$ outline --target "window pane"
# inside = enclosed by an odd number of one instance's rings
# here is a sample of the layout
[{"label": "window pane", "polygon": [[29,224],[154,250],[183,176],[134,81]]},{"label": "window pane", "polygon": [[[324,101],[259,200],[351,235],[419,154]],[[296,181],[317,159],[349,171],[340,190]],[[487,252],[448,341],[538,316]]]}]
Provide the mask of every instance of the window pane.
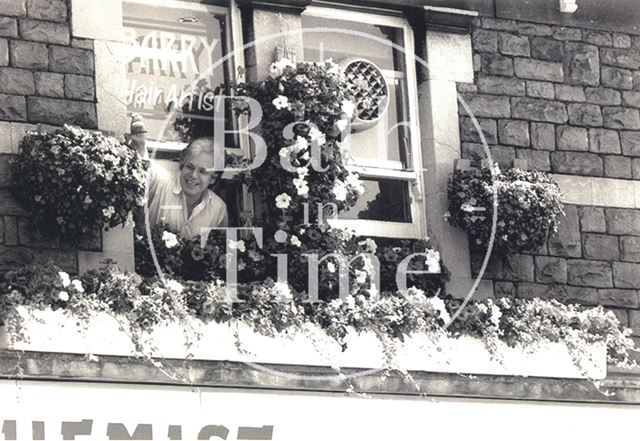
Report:
[{"label": "window pane", "polygon": [[359,199],[356,205],[346,212],[339,215],[339,219],[355,219],[410,223],[412,221],[411,216],[410,205],[409,184],[405,181],[400,181],[384,179],[363,179],[363,183],[365,188],[365,193]]},{"label": "window pane", "polygon": [[338,28],[372,36],[379,40],[373,40],[361,35],[338,32],[307,32],[303,33],[304,51],[304,60],[309,61],[320,61],[330,58],[339,63],[343,60],[354,57],[363,58],[375,64],[381,69],[386,81],[389,93],[387,110],[377,124],[365,130],[354,131],[347,139],[345,144],[356,161],[368,165],[386,168],[407,168],[407,149],[409,148],[408,117],[406,98],[406,78],[403,52],[392,46],[404,47],[403,33],[402,29],[379,25],[315,17],[302,14],[303,29],[324,28]]},{"label": "window pane", "polygon": [[125,58],[127,69],[127,110],[132,113],[140,113],[145,119],[150,139],[166,141],[183,141],[173,127],[173,121],[169,121],[167,129],[162,129],[172,107],[207,110],[212,108],[211,94],[193,93],[192,86],[198,83],[199,76],[204,75],[199,84],[203,89],[217,86],[225,81],[225,68],[219,61],[225,53],[224,15],[216,15],[209,11],[125,2],[123,8],[126,49]]}]

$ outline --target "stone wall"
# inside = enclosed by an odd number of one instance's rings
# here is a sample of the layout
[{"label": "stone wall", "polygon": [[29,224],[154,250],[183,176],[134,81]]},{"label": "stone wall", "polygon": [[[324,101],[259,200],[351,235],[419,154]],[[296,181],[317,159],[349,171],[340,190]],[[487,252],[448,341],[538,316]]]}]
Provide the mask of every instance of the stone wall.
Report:
[{"label": "stone wall", "polygon": [[[8,189],[11,180],[9,161],[18,150],[18,144],[26,131],[40,128],[48,129],[68,123],[88,128],[97,128],[93,41],[72,37],[70,21],[70,6],[66,0],[0,0],[0,272],[13,264],[30,261],[34,256],[52,260],[68,271],[76,272],[78,268],[77,252],[70,247],[55,240],[44,240],[35,234],[25,211],[13,200]],[[102,244],[99,231],[95,236],[86,240],[80,249],[99,250]]]},{"label": "stone wall", "polygon": [[[640,207],[634,198],[633,181],[640,180],[640,36],[618,33],[483,17],[476,20],[472,33],[475,80],[473,84],[458,84],[458,90],[478,120],[486,137],[493,158],[503,166],[511,166],[515,159],[526,159],[529,168],[564,175],[616,179],[629,189],[627,198],[631,207]],[[622,208],[612,203],[608,205],[567,205],[558,235],[542,249],[530,254],[513,255],[506,261],[494,257],[484,278],[493,279],[495,295],[552,298],[592,305],[601,304],[612,310],[640,336],[640,209]],[[484,149],[469,117],[460,110],[461,157],[474,160],[485,159]],[[472,252],[472,267],[476,273],[484,256]]]}]

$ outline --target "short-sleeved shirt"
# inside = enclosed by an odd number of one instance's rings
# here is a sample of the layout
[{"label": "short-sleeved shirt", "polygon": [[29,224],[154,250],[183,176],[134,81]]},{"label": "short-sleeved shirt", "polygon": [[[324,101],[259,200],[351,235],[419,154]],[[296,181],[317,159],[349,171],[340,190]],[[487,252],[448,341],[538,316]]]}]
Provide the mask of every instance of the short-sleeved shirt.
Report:
[{"label": "short-sleeved shirt", "polygon": [[177,170],[171,170],[152,162],[148,171],[149,193],[149,220],[152,225],[162,224],[174,230],[179,231],[182,236],[189,238],[197,234],[201,234],[203,228],[219,228],[228,226],[228,215],[225,202],[211,190],[207,190],[199,204],[193,208],[191,216],[187,217],[188,211],[186,203],[186,199],[180,184],[180,172],[177,168],[177,163],[170,166]]}]

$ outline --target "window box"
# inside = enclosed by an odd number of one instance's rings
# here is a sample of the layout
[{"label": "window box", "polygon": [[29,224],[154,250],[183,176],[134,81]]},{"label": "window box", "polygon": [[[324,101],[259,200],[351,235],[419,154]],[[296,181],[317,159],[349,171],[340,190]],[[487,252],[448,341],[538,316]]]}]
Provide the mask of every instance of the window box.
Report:
[{"label": "window box", "polygon": [[[148,355],[173,359],[213,360],[258,363],[315,366],[334,366],[371,369],[383,369],[383,346],[373,333],[351,334],[347,337],[348,348],[343,352],[337,342],[329,337],[319,328],[311,324],[299,333],[270,337],[259,334],[243,323],[222,324],[194,322],[187,324],[173,323],[156,328],[145,340],[149,348]],[[576,366],[568,349],[563,343],[551,343],[528,350],[510,347],[499,342],[497,351],[503,362],[493,359],[482,340],[466,337],[457,338],[442,337],[435,344],[425,335],[416,335],[397,343],[396,361],[401,368],[411,371],[497,375],[602,379],[606,377],[606,347],[594,344],[589,357],[579,361],[583,369]],[[0,348],[27,351],[123,356],[138,356],[128,332],[128,324],[125,317],[115,317],[106,313],[97,313],[90,317],[86,327],[78,326],[78,318],[58,310],[36,310],[18,306],[15,311],[25,319],[21,331],[26,341],[11,341],[5,328],[0,328]],[[192,338],[193,345],[190,349],[184,344],[195,331],[200,334],[200,339]]]}]

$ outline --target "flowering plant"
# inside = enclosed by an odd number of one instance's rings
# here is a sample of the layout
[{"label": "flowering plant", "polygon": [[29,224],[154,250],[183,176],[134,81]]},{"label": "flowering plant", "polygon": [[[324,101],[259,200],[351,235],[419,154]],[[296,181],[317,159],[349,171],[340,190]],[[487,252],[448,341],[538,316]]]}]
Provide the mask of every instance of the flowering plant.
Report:
[{"label": "flowering plant", "polygon": [[147,163],[132,150],[114,138],[70,126],[51,132],[28,132],[20,143],[20,150],[12,166],[12,191],[18,201],[31,212],[35,224],[44,232],[50,235],[58,234],[64,238],[72,240],[96,230],[96,226],[114,227],[127,221],[129,214],[143,203],[146,179],[145,174]]},{"label": "flowering plant", "polygon": [[[246,175],[251,190],[261,194],[269,210],[277,217],[282,209],[297,222],[302,214],[302,203],[309,202],[310,216],[315,217],[318,203],[325,204],[334,203],[339,212],[353,205],[364,188],[357,175],[345,167],[346,159],[340,144],[340,140],[354,115],[355,108],[350,86],[341,67],[330,61],[319,63],[293,63],[284,58],[271,64],[270,75],[261,82],[236,85],[236,95],[251,97],[260,104],[263,112],[261,123],[261,134],[267,146],[266,158],[263,164]],[[237,113],[250,113],[250,109],[245,100],[238,99],[236,103]]]},{"label": "flowering plant", "polygon": [[550,235],[556,233],[563,206],[559,186],[555,181],[542,172],[511,169],[502,172],[495,166],[495,182],[493,182],[490,168],[463,170],[457,170],[450,179],[448,186],[449,210],[447,215],[450,224],[464,229],[469,235],[472,241],[472,246],[487,247],[491,236],[494,201],[494,193],[497,198],[498,211],[494,247],[504,253],[509,253],[534,250],[545,244]]}]

